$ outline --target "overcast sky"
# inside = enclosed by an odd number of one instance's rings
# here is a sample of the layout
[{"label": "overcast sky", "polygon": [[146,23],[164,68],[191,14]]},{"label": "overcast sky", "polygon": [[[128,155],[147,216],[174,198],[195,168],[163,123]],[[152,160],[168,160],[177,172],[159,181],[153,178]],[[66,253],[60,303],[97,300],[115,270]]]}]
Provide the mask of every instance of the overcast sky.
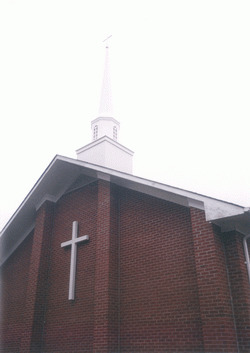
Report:
[{"label": "overcast sky", "polygon": [[250,113],[250,1],[156,0],[109,1],[85,0],[0,0],[0,107],[1,129],[0,149],[1,171],[0,194],[0,229],[6,223],[56,154],[75,158],[75,150],[91,141],[90,121],[97,117],[98,112],[105,52],[103,40],[111,34],[110,50],[115,118],[121,123],[120,142],[134,151],[134,174],[245,206],[250,206],[249,121]]}]

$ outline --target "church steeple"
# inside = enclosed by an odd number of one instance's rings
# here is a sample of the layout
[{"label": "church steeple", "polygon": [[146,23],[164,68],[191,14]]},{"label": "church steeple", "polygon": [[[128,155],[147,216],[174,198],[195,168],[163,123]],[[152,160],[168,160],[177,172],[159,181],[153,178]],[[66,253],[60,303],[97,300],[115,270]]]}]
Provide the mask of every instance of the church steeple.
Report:
[{"label": "church steeple", "polygon": [[113,117],[113,108],[112,95],[111,82],[111,78],[109,56],[109,48],[107,45],[105,49],[106,51],[105,60],[104,71],[102,87],[100,101],[99,111],[98,116],[101,117]]},{"label": "church steeple", "polygon": [[76,151],[78,159],[84,161],[106,167],[125,172],[132,173],[132,162],[133,152],[119,143],[118,142],[118,136],[120,127],[120,123],[113,117],[113,110],[111,86],[111,81],[109,57],[109,48],[107,45],[106,47],[104,71],[98,115],[98,117],[91,122],[92,136],[92,142]]},{"label": "church steeple", "polygon": [[91,122],[92,134],[92,138],[94,141],[104,136],[107,136],[117,141],[119,132],[120,126],[119,122],[114,118],[113,113],[113,105],[112,96],[111,79],[110,64],[109,53],[109,49],[108,44],[105,49],[106,52],[105,57],[104,72],[101,92],[99,110],[98,117]]}]

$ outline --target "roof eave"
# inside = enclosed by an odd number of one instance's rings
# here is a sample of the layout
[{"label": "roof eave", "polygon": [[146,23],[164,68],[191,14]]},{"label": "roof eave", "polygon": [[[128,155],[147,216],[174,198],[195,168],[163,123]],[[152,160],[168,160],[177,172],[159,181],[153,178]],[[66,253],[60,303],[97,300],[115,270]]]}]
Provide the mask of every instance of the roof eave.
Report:
[{"label": "roof eave", "polygon": [[[56,155],[34,186],[0,233],[1,237],[0,240],[2,244],[6,243],[7,248],[2,246],[0,258],[3,259],[7,256],[2,256],[8,249],[12,249],[11,254],[20,243],[20,239],[24,239],[34,227],[36,214],[37,209],[47,200],[57,202],[79,175],[84,174],[94,179],[104,179],[123,187],[134,190],[178,204],[187,207],[194,207],[205,211],[207,221],[212,222],[225,228],[225,224],[229,222],[232,228],[232,221],[236,222],[238,218],[245,214],[245,209],[243,207],[195,193],[185,190],[138,177],[133,175],[74,159],[58,155]],[[250,225],[250,220],[247,219]],[[245,224],[244,229],[247,229]],[[244,221],[246,224],[246,217]]]}]

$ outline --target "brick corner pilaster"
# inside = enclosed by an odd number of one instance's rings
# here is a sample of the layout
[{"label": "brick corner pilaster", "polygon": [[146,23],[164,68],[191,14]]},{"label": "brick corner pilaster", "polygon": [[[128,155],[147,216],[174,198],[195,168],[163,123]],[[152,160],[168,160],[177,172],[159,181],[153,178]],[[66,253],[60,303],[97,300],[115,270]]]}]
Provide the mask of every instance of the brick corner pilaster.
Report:
[{"label": "brick corner pilaster", "polygon": [[53,222],[54,204],[50,202],[46,201],[37,212],[36,219],[31,256],[27,289],[25,309],[23,324],[23,331],[20,348],[20,352],[41,352],[41,344],[45,304],[46,298],[45,289],[47,286],[49,263],[50,239],[51,241]]},{"label": "brick corner pilaster", "polygon": [[117,225],[115,212],[116,210],[114,199],[112,196],[111,186],[109,182],[100,180],[98,183],[98,195],[97,218],[96,251],[95,283],[94,304],[94,331],[93,352],[104,353],[118,352],[118,345],[116,341],[117,335],[113,333],[117,328],[116,318],[117,320],[117,281],[115,278],[115,271],[117,268]]},{"label": "brick corner pilaster", "polygon": [[215,230],[213,225],[206,221],[204,211],[193,208],[190,209],[194,248],[195,260],[199,299],[202,325],[204,352],[224,352],[226,353],[238,351],[236,331],[234,321],[232,307],[227,271],[224,247],[223,240],[220,234]]}]

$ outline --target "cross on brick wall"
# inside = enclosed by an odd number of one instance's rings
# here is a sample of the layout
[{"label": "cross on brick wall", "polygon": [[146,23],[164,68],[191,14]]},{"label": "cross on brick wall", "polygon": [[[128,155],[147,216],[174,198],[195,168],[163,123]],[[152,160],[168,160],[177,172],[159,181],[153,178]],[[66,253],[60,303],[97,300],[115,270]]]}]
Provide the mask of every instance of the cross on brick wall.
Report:
[{"label": "cross on brick wall", "polygon": [[68,241],[61,243],[61,247],[64,247],[71,246],[71,256],[70,269],[69,290],[68,299],[70,300],[74,300],[75,298],[75,284],[76,270],[77,250],[77,244],[81,242],[84,242],[89,240],[89,236],[87,235],[82,236],[78,238],[77,239],[78,231],[78,222],[74,221],[72,225],[72,239]]}]

